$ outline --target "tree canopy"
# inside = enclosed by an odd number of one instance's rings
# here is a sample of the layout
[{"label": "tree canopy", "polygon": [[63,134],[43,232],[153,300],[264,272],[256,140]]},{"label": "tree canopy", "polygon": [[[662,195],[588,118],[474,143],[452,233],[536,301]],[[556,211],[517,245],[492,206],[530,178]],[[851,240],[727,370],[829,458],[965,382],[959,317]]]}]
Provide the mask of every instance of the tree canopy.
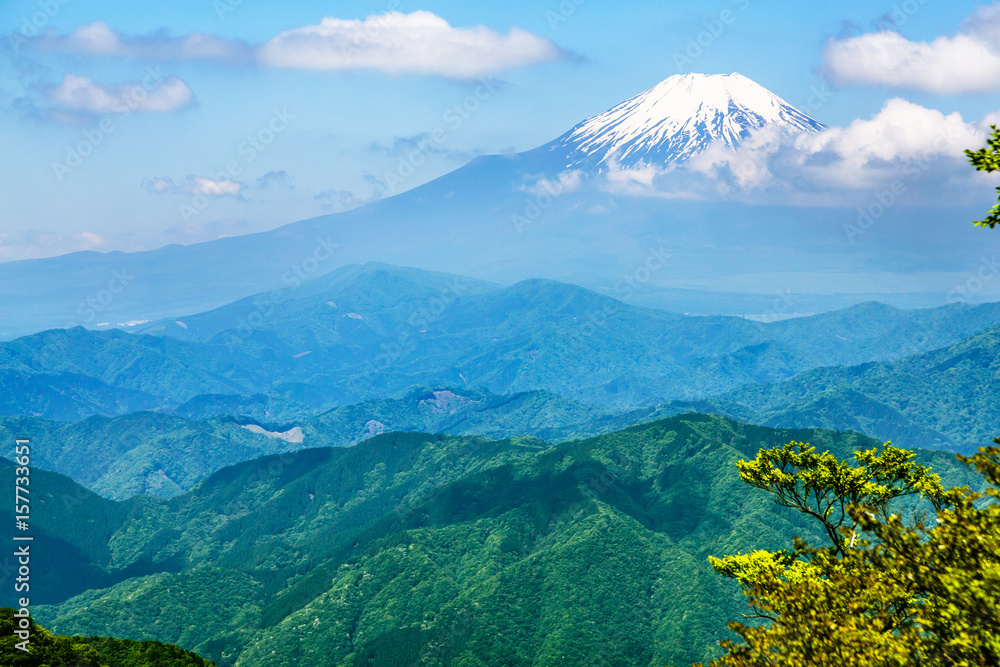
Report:
[{"label": "tree canopy", "polygon": [[983,448],[973,457],[959,459],[983,475],[985,489],[982,493],[963,487],[944,490],[936,474],[914,462],[914,454],[891,446],[856,453],[853,465],[795,441],[782,447],[762,450],[754,461],[738,463],[742,480],[774,495],[777,503],[796,509],[823,524],[828,543],[816,547],[797,539],[790,549],[775,553],[763,551],[710,560],[718,572],[739,582],[753,610],[747,623],[731,622],[730,627],[743,641],[721,643],[728,654],[711,664],[732,667],[791,665],[944,665],[983,666],[1000,664],[1000,470],[1000,448]]},{"label": "tree canopy", "polygon": [[[987,141],[987,146],[976,151],[969,150],[965,151],[972,165],[979,171],[990,172],[1000,171],[1000,129],[995,125],[991,125],[991,134]],[[973,222],[977,225],[992,228],[1000,223],[1000,202],[990,210],[987,217],[983,220]],[[996,190],[1000,195],[1000,186]]]}]

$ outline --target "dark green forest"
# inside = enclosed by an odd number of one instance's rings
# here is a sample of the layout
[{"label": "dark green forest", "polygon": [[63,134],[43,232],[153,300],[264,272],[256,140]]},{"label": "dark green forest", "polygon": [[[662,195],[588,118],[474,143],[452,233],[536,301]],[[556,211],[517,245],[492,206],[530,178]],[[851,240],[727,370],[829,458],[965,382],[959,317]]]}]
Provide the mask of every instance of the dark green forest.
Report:
[{"label": "dark green forest", "polygon": [[[65,591],[34,611],[44,624],[61,634],[101,635],[174,643],[224,665],[311,664],[320,656],[333,665],[385,664],[414,657],[450,662],[525,665],[602,656],[603,665],[686,664],[719,656],[718,641],[731,636],[725,625],[746,607],[738,587],[716,576],[707,562],[708,555],[782,546],[795,535],[816,537],[815,528],[793,511],[774,506],[766,494],[743,489],[734,463],[795,438],[842,455],[876,442],[861,435],[820,430],[773,430],[711,416],[688,414],[597,437],[554,445],[532,438],[507,439],[395,433],[376,436],[353,447],[313,449],[267,457],[221,470],[184,494],[168,500],[137,497],[126,502],[105,501],[59,475],[38,476],[47,510],[39,530],[77,561],[74,585],[47,582],[45,591]],[[976,479],[948,453],[925,451],[919,455],[953,485]]]},{"label": "dark green forest", "polygon": [[108,637],[55,635],[33,621],[29,620],[30,640],[30,651],[24,652],[14,647],[19,639],[14,634],[16,609],[4,607],[0,609],[0,665],[15,667],[213,667],[213,663],[174,645],[150,641],[142,642]]}]

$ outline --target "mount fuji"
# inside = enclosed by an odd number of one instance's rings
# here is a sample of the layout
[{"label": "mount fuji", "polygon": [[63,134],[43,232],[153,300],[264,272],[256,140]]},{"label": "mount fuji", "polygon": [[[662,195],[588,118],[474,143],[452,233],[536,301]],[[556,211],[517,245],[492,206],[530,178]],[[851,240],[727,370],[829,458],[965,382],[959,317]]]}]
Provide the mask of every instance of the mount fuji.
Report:
[{"label": "mount fuji", "polygon": [[[265,232],[136,253],[79,252],[53,258],[0,263],[0,340],[51,328],[139,322],[208,311],[247,296],[295,286],[346,265],[372,261],[457,274],[508,284],[530,278],[555,279],[616,295],[616,285],[638,272],[646,277],[631,303],[701,314],[765,313],[780,292],[785,308],[814,312],[882,296],[895,305],[939,305],[950,287],[932,284],[920,276],[948,270],[957,273],[979,261],[981,243],[963,217],[942,225],[937,211],[894,206],[865,236],[862,249],[844,234],[844,225],[857,219],[855,208],[750,205],[716,199],[667,198],[603,187],[613,166],[626,170],[644,165],[678,166],[715,144],[735,148],[760,129],[776,127],[787,133],[819,133],[823,125],[741,74],[672,76],[654,87],[583,122],[549,144],[519,154],[484,156],[426,184],[350,211],[299,221]],[[586,174],[555,195],[539,191],[538,185],[570,170]],[[643,273],[651,255],[672,257],[654,275]],[[931,243],[948,248],[948,266],[924,252]],[[890,290],[881,275],[899,276]],[[809,301],[817,293],[841,300]],[[910,233],[916,224],[934,236]]]},{"label": "mount fuji", "polygon": [[820,132],[825,126],[753,81],[737,73],[726,75],[685,74],[672,76],[654,87],[604,112],[585,120],[554,141],[529,154],[557,156],[567,167],[603,171],[611,160],[623,168],[647,164],[665,165],[686,161],[716,143],[734,149],[755,132],[767,126],[777,127],[790,134]]}]

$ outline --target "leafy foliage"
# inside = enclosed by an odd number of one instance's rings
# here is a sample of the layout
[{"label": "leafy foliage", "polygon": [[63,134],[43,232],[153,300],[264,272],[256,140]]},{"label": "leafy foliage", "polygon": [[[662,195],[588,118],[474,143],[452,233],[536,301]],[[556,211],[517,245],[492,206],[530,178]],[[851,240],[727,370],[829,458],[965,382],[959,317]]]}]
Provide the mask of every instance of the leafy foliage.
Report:
[{"label": "leafy foliage", "polygon": [[[743,643],[723,642],[728,654],[712,664],[736,667],[755,665],[996,665],[1000,659],[1000,503],[1000,449],[985,448],[972,458],[958,457],[981,473],[989,484],[984,496],[994,501],[982,505],[983,495],[962,486],[945,491],[936,475],[913,461],[913,454],[887,446],[881,451],[856,452],[857,467],[805,448],[807,456],[795,458],[804,448],[793,442],[785,447],[762,451],[755,462],[738,464],[744,480],[775,495],[777,502],[819,520],[827,530],[827,545],[816,549],[797,538],[793,549],[712,560],[718,572],[739,582],[762,625],[730,624]],[[886,505],[889,500],[916,493],[934,506],[935,522],[928,526],[919,515],[909,522]],[[810,487],[816,497],[843,499],[839,513],[816,512],[814,503],[798,490]]]},{"label": "leafy foliage", "polygon": [[[779,505],[795,509],[821,522],[834,550],[841,556],[852,546],[857,535],[857,523],[850,515],[849,508],[859,506],[872,508],[879,517],[885,517],[891,501],[904,496],[918,494],[938,504],[945,493],[939,478],[926,467],[914,463],[915,454],[886,444],[881,451],[874,449],[855,451],[854,456],[857,466],[838,459],[828,451],[818,455],[813,446],[799,442],[791,442],[780,448],[761,450],[754,461],[741,461],[737,463],[741,479],[749,485],[772,493]],[[843,543],[841,533],[849,522],[851,535],[850,544]]]},{"label": "leafy foliage", "polygon": [[[600,659],[610,665],[689,663],[719,656],[718,641],[728,637],[723,621],[740,613],[739,587],[713,575],[707,555],[753,548],[777,550],[795,534],[821,540],[823,532],[793,512],[744,493],[734,463],[787,440],[809,440],[842,457],[874,445],[862,436],[821,431],[775,431],[710,416],[684,415],[589,439],[554,445],[526,437],[494,442],[484,438],[398,433],[377,436],[349,448],[308,450],[266,458],[221,470],[187,493],[166,501],[138,497],[126,503],[84,504],[78,511],[108,526],[107,553],[94,552],[93,563],[118,581],[36,610],[58,632],[111,635],[176,643],[226,665],[310,665],[320,657],[329,664],[358,665],[382,655],[479,664],[523,664]],[[943,453],[922,452],[919,461],[960,482],[969,477]]]},{"label": "leafy foliage", "polygon": [[[965,151],[972,165],[979,171],[990,172],[1000,171],[1000,129],[995,125],[991,125],[991,134],[987,141],[987,146],[974,152],[970,150]],[[985,220],[973,222],[979,226],[993,228],[1000,223],[1000,204],[996,204],[990,211]],[[996,190],[1000,194],[1000,186]]]},{"label": "leafy foliage", "polygon": [[21,640],[14,634],[16,609],[0,607],[0,665],[7,667],[214,667],[212,663],[176,646],[154,642],[138,642],[105,637],[71,637],[55,635],[29,619],[30,637],[30,650],[25,652],[15,648],[15,643]]}]

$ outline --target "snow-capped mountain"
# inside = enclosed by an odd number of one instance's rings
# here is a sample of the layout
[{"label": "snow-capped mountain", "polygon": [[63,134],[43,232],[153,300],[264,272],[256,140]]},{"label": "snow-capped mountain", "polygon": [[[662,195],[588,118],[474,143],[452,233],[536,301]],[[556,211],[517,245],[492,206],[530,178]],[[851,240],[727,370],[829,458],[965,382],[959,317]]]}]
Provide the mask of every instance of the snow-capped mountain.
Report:
[{"label": "snow-capped mountain", "polygon": [[[590,175],[606,169],[612,152],[624,166],[684,161],[715,141],[733,147],[759,128],[773,124],[795,133],[820,131],[824,126],[743,76],[675,75],[650,90],[580,124],[555,141],[521,154],[480,156],[463,167],[417,187],[349,211],[294,222],[270,231],[136,253],[76,253],[56,258],[0,263],[0,340],[52,327],[173,318],[209,310],[255,293],[284,288],[294,291],[307,279],[347,264],[375,261],[455,273],[506,283],[543,276],[606,290],[645,269],[646,253],[666,247],[674,254],[654,280],[707,281],[723,290],[749,291],[746,275],[771,275],[777,265],[789,276],[784,285],[816,284],[822,272],[882,274],[890,259],[907,268],[913,260],[899,240],[909,229],[941,230],[942,242],[953,244],[954,228],[938,224],[938,210],[896,206],[879,220],[879,233],[866,238],[878,252],[859,253],[844,232],[844,223],[857,220],[857,212],[828,207],[742,207],[737,203],[613,194],[582,186],[564,173],[569,165]],[[954,264],[956,272],[980,260],[981,237],[968,235]],[[86,306],[107,290],[109,275],[135,276],[127,288],[99,308]],[[655,300],[658,293],[651,284],[638,296],[648,305],[672,308]],[[551,185],[568,179],[565,189],[541,188],[540,175]],[[700,312],[733,312],[716,308],[706,300]],[[454,301],[451,293],[427,302]]]},{"label": "snow-capped mountain", "polygon": [[671,76],[654,87],[608,110],[584,121],[540,150],[554,159],[565,157],[564,166],[599,171],[606,169],[611,159],[624,169],[642,163],[662,165],[684,161],[703,151],[711,144],[720,142],[732,149],[761,127],[776,125],[791,133],[822,131],[823,125],[755,82],[737,73],[726,75],[687,74]]}]

